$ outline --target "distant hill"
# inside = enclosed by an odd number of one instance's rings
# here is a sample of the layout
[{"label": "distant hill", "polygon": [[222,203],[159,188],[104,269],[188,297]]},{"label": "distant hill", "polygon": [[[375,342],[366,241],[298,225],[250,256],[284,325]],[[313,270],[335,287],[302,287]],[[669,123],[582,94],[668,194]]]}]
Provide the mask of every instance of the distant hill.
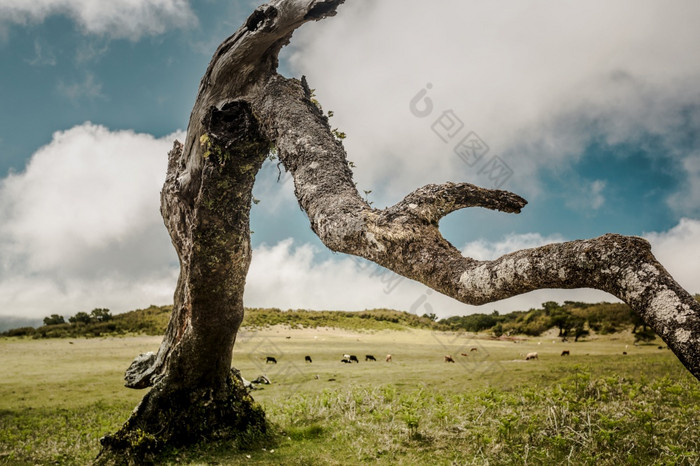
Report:
[{"label": "distant hill", "polygon": [[446,329],[446,326],[440,324],[427,317],[422,317],[407,312],[385,309],[377,309],[361,311],[323,311],[295,310],[283,311],[279,309],[266,309],[252,308],[246,310],[242,326],[251,328],[260,328],[273,325],[286,325],[292,328],[303,328],[332,327],[353,330],[404,330],[408,328],[439,329]]},{"label": "distant hill", "polygon": [[[142,334],[151,335],[160,335],[164,333],[172,310],[172,306],[150,306],[149,308],[136,310],[113,316],[108,320],[100,321],[84,321],[60,323],[48,325],[19,327],[4,331],[0,336],[29,336],[34,338],[93,337],[108,335]],[[88,313],[79,313],[87,317]]]},{"label": "distant hill", "polygon": [[[277,325],[283,325],[293,328],[307,328],[328,327],[352,330],[405,330],[411,328],[476,332],[486,332],[496,337],[504,335],[518,335],[537,336],[553,328],[557,329],[560,337],[576,340],[587,337],[592,331],[599,334],[614,333],[629,329],[641,340],[653,337],[653,333],[638,316],[625,303],[587,303],[566,301],[561,305],[555,302],[545,302],[540,308],[501,314],[496,311],[490,314],[474,314],[463,316],[455,316],[435,321],[427,316],[419,316],[407,312],[385,309],[377,309],[361,311],[324,311],[247,308],[242,325],[248,328],[261,328]],[[173,305],[161,306],[152,306],[104,318],[98,311],[110,311],[105,309],[96,309],[90,315],[82,311],[63,323],[63,316],[55,316],[59,322],[49,325],[41,325],[36,320],[18,319],[4,321],[7,328],[14,323],[20,325],[4,331],[0,336],[23,336],[35,338],[86,337],[135,334],[164,335]],[[700,301],[700,295],[695,295],[696,300]]]},{"label": "distant hill", "polygon": [[[490,314],[474,314],[463,316],[455,316],[440,320],[439,323],[447,326],[453,330],[462,330],[472,332],[489,332],[498,337],[502,335],[520,335],[537,336],[553,328],[557,329],[559,337],[576,340],[589,336],[593,332],[600,334],[608,334],[630,329],[635,336],[635,340],[646,341],[653,340],[654,334],[637,313],[624,303],[611,303],[603,302],[594,304],[570,301],[565,301],[562,305],[552,301],[543,303],[541,308],[534,308],[527,311],[516,311],[506,314],[499,314],[497,310]],[[695,294],[695,299],[700,302],[700,295]]]},{"label": "distant hill", "polygon": [[632,327],[634,333],[638,327],[647,330],[641,318],[624,303],[610,303],[604,302],[592,304],[579,302],[566,301],[561,305],[555,302],[544,302],[541,308],[533,308],[527,311],[516,311],[506,314],[500,314],[496,311],[490,314],[474,314],[463,316],[455,316],[440,321],[454,330],[463,330],[473,332],[492,332],[495,336],[506,335],[519,335],[538,336],[548,330],[554,328],[558,329],[560,337],[576,339],[589,335],[591,331],[601,334],[615,333]]},{"label": "distant hill", "polygon": [[[352,312],[344,311],[324,311],[265,309],[247,308],[242,326],[250,328],[262,328],[275,325],[284,325],[294,328],[332,327],[351,330],[404,330],[408,328],[424,328],[447,329],[444,325],[439,324],[430,319],[405,312],[385,309],[378,309]],[[97,337],[107,335],[122,335],[133,334],[160,335],[164,334],[172,309],[172,305],[166,306],[153,306],[116,315],[105,321],[59,323],[50,325],[34,326],[21,326],[4,331],[0,336],[26,336],[35,338],[88,337]]]}]

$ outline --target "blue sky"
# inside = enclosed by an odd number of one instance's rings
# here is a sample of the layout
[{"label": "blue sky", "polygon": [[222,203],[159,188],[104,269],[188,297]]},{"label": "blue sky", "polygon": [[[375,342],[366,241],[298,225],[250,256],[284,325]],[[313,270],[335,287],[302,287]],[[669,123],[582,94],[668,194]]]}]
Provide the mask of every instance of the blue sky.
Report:
[{"label": "blue sky", "polygon": [[[348,134],[345,144],[360,188],[378,208],[392,204],[422,184],[462,180],[517,192],[531,202],[519,216],[474,209],[451,214],[440,223],[443,234],[466,254],[485,260],[518,248],[615,232],[649,238],[655,254],[689,291],[700,293],[700,61],[698,57],[700,6],[689,0],[665,5],[649,1],[567,3],[446,1],[439,8],[426,2],[348,0],[336,17],[302,27],[282,54],[281,71],[288,76],[306,75],[325,110],[334,110],[333,124]],[[104,306],[117,312],[171,301],[177,275],[177,260],[158,212],[158,193],[165,174],[166,155],[174,138],[182,138],[200,79],[217,45],[237,29],[258,2],[213,0],[115,0],[107,4],[86,0],[44,0],[22,4],[0,0],[0,307],[0,315],[39,317],[52,313],[68,315]],[[246,289],[246,305],[320,309],[362,309],[382,306],[441,315],[528,308],[550,299],[613,300],[600,292],[547,290],[476,308],[466,306],[360,260],[328,252],[311,231],[293,196],[291,180],[277,181],[277,167],[267,163],[257,179],[252,219],[254,258]],[[478,152],[456,153],[461,142],[476,140],[483,144]]]}]

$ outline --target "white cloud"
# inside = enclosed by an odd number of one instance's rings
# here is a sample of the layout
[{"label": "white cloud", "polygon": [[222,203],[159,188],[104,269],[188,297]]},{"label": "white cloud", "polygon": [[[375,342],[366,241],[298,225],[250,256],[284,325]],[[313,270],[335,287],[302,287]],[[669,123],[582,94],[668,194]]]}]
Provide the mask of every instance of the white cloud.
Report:
[{"label": "white cloud", "polygon": [[606,186],[605,182],[601,180],[594,180],[590,185],[589,197],[590,205],[591,209],[596,210],[600,208],[605,202],[605,198],[603,192]]},{"label": "white cloud", "polygon": [[665,232],[655,232],[643,234],[645,238],[652,244],[652,252],[681,286],[691,293],[700,293],[700,219],[682,218],[677,226]]},{"label": "white cloud", "polygon": [[172,269],[137,280],[129,276],[90,279],[82,278],[70,278],[59,281],[49,275],[11,277],[0,280],[0,303],[3,307],[0,316],[20,316],[28,318],[41,318],[55,313],[67,317],[81,311],[87,312],[95,308],[108,308],[114,313],[172,302],[174,287],[177,280],[177,269]]},{"label": "white cloud", "polygon": [[334,255],[329,259],[322,259],[325,255],[319,250],[307,244],[296,245],[291,238],[271,246],[263,245],[255,249],[246,284],[245,305],[252,307],[277,307],[283,309],[293,309],[297,308],[335,310],[360,310],[385,307],[413,312],[421,315],[430,311],[445,316],[463,313],[470,307],[426,288],[423,284],[409,280],[364,260],[345,255]]},{"label": "white cloud", "polygon": [[700,213],[700,152],[690,153],[683,161],[682,164],[686,177],[685,181],[682,183],[678,193],[672,196],[669,200],[669,205],[678,212],[692,214]]},{"label": "white cloud", "polygon": [[51,142],[35,153],[24,172],[10,175],[0,181],[0,291],[0,312],[4,314],[42,316],[47,308],[70,314],[91,306],[111,306],[117,312],[151,303],[171,302],[177,260],[159,214],[159,193],[165,174],[168,151],[178,134],[159,139],[129,131],[112,132],[101,126],[86,123],[66,131],[55,133]]},{"label": "white cloud", "polygon": [[[695,56],[695,46],[700,40],[700,4],[691,0],[662,4],[653,1],[587,2],[553,2],[537,1],[500,3],[448,0],[437,3],[388,0],[380,2],[349,2],[341,7],[338,16],[307,26],[295,36],[289,57],[294,73],[305,74],[325,108],[335,110],[334,124],[347,133],[346,146],[355,163],[360,188],[373,189],[381,202],[392,202],[418,186],[430,182],[469,181],[488,186],[491,181],[478,171],[490,155],[500,155],[515,173],[503,188],[517,191],[531,198],[540,192],[536,177],[541,168],[567,169],[590,142],[638,142],[644,135],[657,135],[673,147],[692,104],[700,104],[700,92],[695,84],[700,78],[700,63]],[[474,131],[490,146],[490,153],[479,163],[469,167],[452,152],[456,140],[444,144],[430,129],[442,111],[451,109],[464,122],[463,133]],[[435,106],[429,117],[418,118],[409,112],[409,102],[428,82],[433,86],[427,95]],[[665,156],[679,156],[671,148]]]},{"label": "white cloud", "polygon": [[283,166],[277,159],[273,160],[268,159],[264,163],[257,175],[253,193],[255,198],[262,202],[254,209],[264,209],[268,215],[272,215],[279,214],[282,209],[290,210],[299,205],[294,193],[294,182],[290,172],[287,172]]},{"label": "white cloud", "polygon": [[461,249],[462,255],[478,260],[492,260],[516,250],[533,248],[553,243],[563,242],[565,240],[561,236],[555,235],[544,237],[538,233],[528,233],[524,234],[509,234],[499,241],[489,241],[482,239],[470,242],[464,245]]},{"label": "white cloud", "polygon": [[115,38],[125,38],[136,40],[145,35],[157,35],[172,27],[183,27],[196,23],[196,18],[187,0],[112,0],[108,1],[88,0],[0,0],[0,15],[2,21],[23,24],[30,22],[41,22],[51,15],[66,15],[73,19],[84,32],[91,34],[103,35]]},{"label": "white cloud", "polygon": [[586,213],[597,210],[605,204],[605,197],[603,193],[606,186],[606,182],[602,180],[586,181],[581,181],[580,185],[570,185],[566,188],[568,189],[566,204],[569,208]]}]

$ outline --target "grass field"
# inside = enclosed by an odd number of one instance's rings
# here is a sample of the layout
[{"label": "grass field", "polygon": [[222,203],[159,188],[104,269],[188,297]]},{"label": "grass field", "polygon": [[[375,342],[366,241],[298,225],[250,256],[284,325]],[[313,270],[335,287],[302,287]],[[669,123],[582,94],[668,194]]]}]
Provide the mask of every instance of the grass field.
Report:
[{"label": "grass field", "polygon": [[[292,330],[275,327],[261,331],[240,333],[234,353],[234,364],[248,380],[265,373],[273,383],[254,393],[254,398],[264,406],[276,432],[270,444],[239,452],[222,443],[171,452],[164,462],[175,464],[407,464],[700,464],[700,384],[687,372],[668,349],[657,349],[658,344],[636,347],[630,334],[620,334],[578,343],[563,343],[544,337],[515,343],[426,330],[355,332],[327,329]],[[99,437],[120,427],[144,393],[123,388],[122,373],[137,353],[157,350],[160,337],[127,337],[121,338],[58,340],[0,339],[0,464],[88,464],[99,450]],[[360,364],[344,364],[339,361],[344,353],[357,354]],[[540,359],[524,362],[523,354],[537,350]],[[451,354],[457,363],[443,363],[444,354]],[[279,364],[265,364],[265,356],[274,356]],[[374,355],[378,362],[364,362],[365,353]],[[570,357],[560,357],[563,348],[571,351]],[[392,354],[393,362],[384,362],[385,354]],[[303,362],[305,354],[313,358],[312,364]]]}]

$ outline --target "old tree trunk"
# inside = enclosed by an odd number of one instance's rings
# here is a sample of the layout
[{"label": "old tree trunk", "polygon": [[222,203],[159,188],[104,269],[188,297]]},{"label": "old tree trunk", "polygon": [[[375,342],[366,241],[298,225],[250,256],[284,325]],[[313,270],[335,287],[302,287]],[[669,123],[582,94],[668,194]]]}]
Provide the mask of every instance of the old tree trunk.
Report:
[{"label": "old tree trunk", "polygon": [[466,258],[439,234],[439,219],[456,210],[476,206],[517,214],[527,201],[507,191],[483,189],[463,182],[421,187],[393,206],[380,210],[371,208],[357,192],[342,144],[332,135],[327,119],[313,102],[305,80],[287,79],[276,73],[278,51],[288,43],[294,30],[306,22],[334,15],[342,0],[274,0],[258,8],[236,33],[220,44],[201,82],[184,145],[176,141],[169,157],[167,176],[162,192],[161,211],[182,265],[170,323],[158,352],[139,356],[126,371],[127,387],[151,388],[119,433],[103,438],[103,452],[141,454],[166,446],[216,438],[235,438],[240,434],[265,431],[264,413],[244,391],[240,379],[231,370],[232,350],[244,312],[242,297],[251,256],[249,214],[255,177],[271,147],[276,147],[282,164],[294,177],[295,193],[314,231],[331,250],[361,256],[467,304],[483,304],[541,288],[596,288],[610,293],[628,303],[664,340],[693,375],[700,378],[700,306],[653,257],[649,245],[644,239],[610,234],[598,238],[550,245],[511,253],[490,262]]}]

